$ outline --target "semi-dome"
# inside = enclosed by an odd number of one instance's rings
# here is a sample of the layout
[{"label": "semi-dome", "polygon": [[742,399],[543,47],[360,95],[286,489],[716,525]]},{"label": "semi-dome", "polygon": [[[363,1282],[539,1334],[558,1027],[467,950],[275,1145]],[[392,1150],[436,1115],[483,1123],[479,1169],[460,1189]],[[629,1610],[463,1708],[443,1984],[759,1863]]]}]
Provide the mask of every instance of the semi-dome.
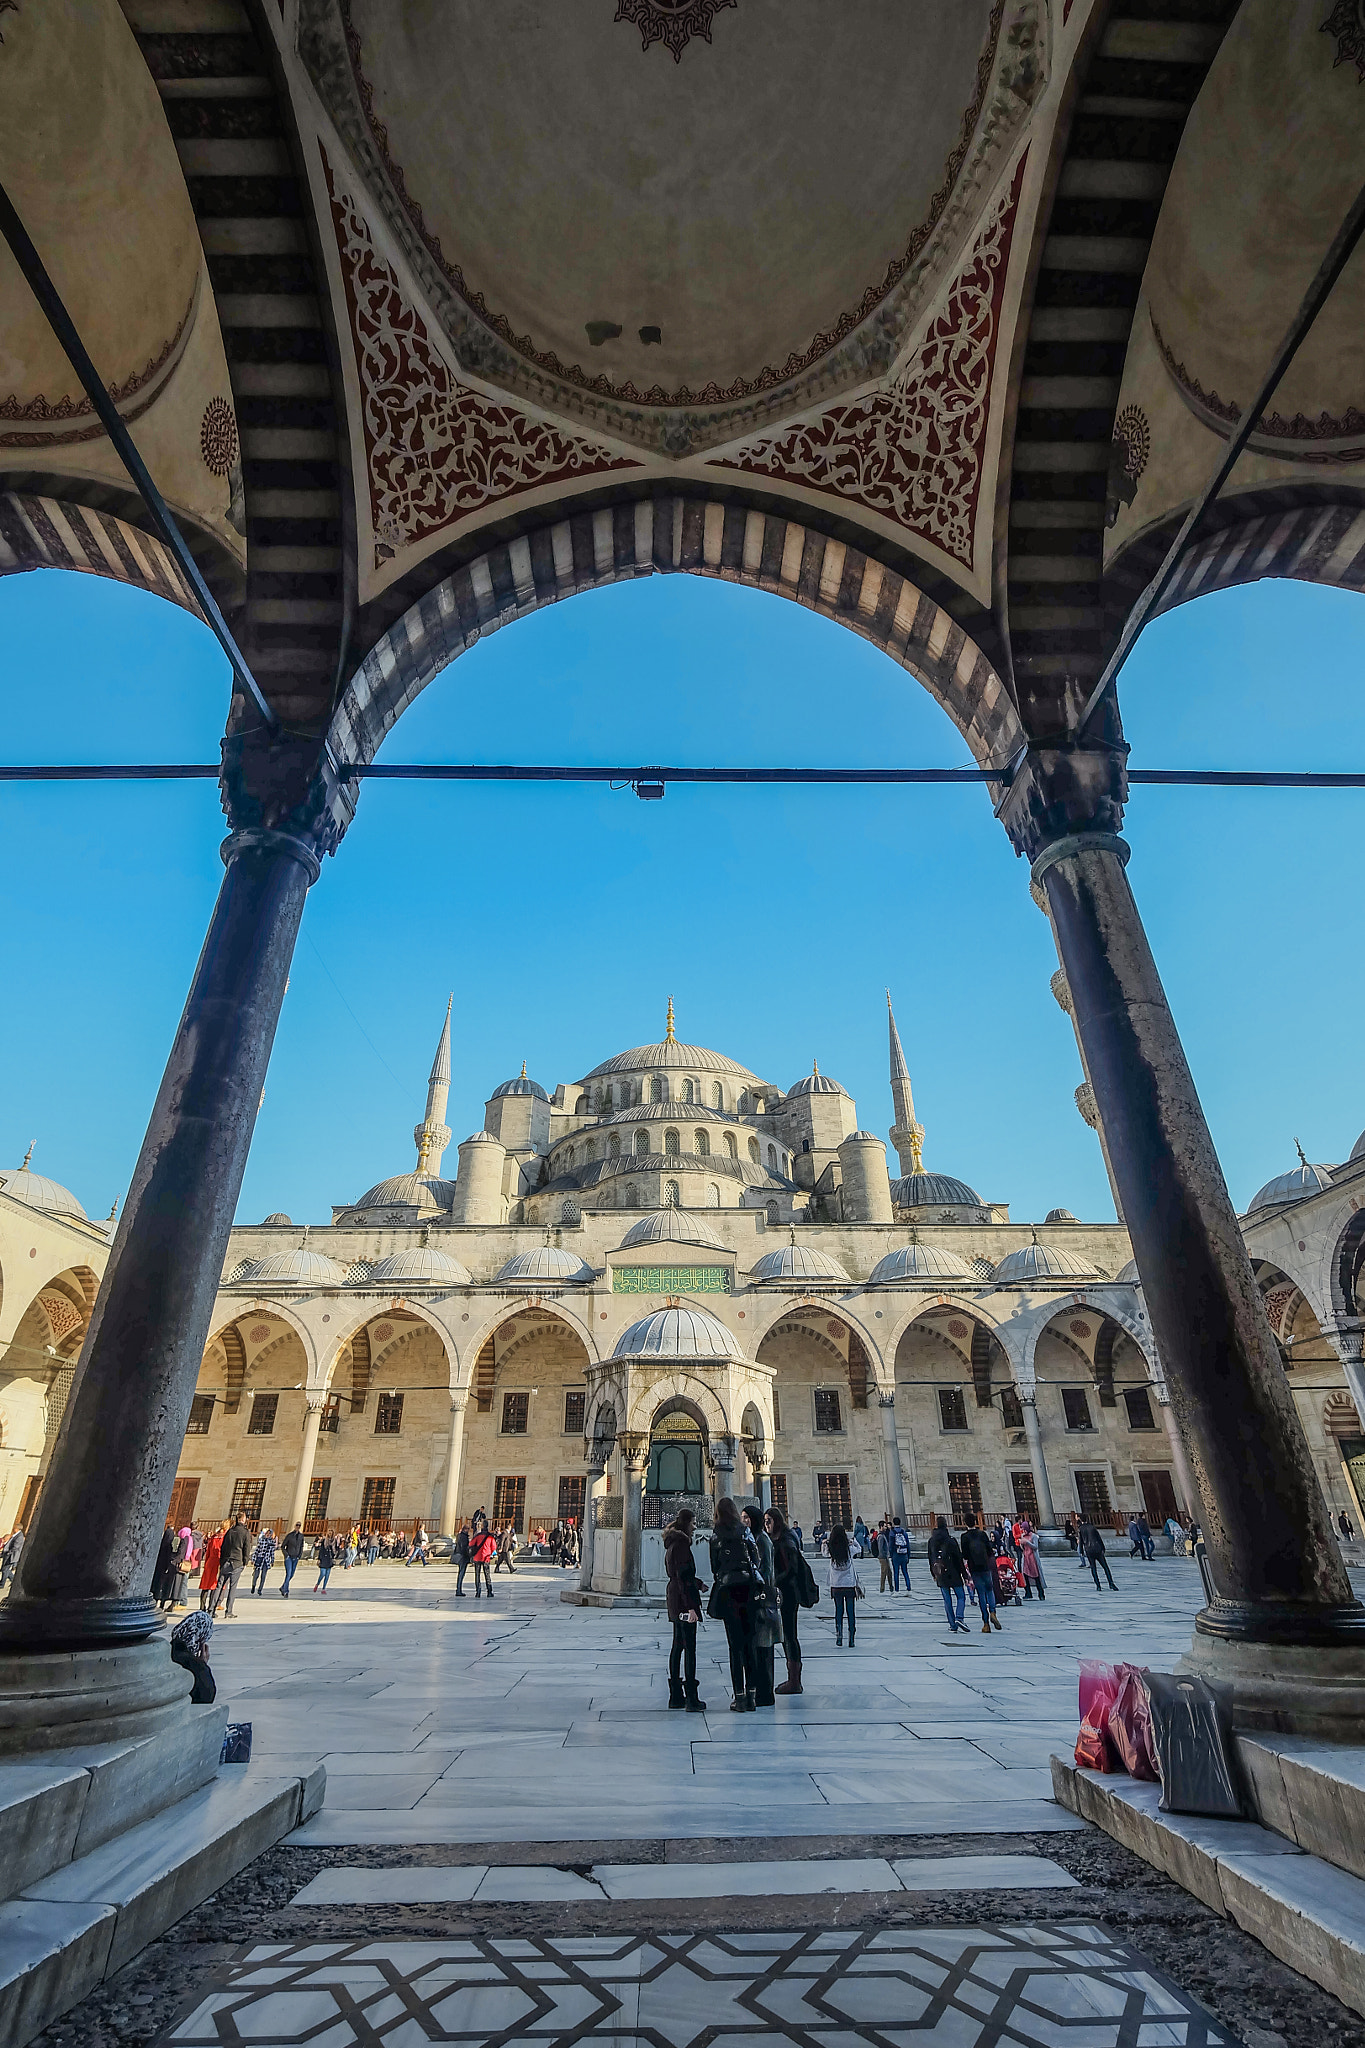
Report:
[{"label": "semi-dome", "polygon": [[265,1218],[262,1227],[270,1227],[275,1226],[292,1227],[292,1220],[285,1212],[274,1212]]},{"label": "semi-dome", "polygon": [[254,1282],[319,1286],[338,1286],[344,1284],[347,1277],[346,1270],[331,1259],[300,1247],[268,1258],[254,1265],[248,1274],[241,1276]]},{"label": "semi-dome", "polygon": [[958,1253],[912,1242],[889,1253],[878,1262],[870,1277],[870,1285],[885,1285],[912,1280],[945,1278],[975,1280],[979,1277]]},{"label": "semi-dome", "polygon": [[850,1284],[849,1275],[839,1262],[830,1255],[804,1246],[789,1244],[760,1258],[752,1269],[752,1279],[758,1284],[777,1282],[800,1284],[835,1281],[846,1285]]},{"label": "semi-dome", "polygon": [[892,1199],[896,1206],[906,1208],[957,1206],[983,1207],[981,1196],[967,1184],[946,1174],[921,1172],[891,1182]]},{"label": "semi-dome", "polygon": [[1045,1224],[1057,1224],[1074,1223],[1078,1220],[1072,1212],[1065,1208],[1054,1208],[1046,1213],[1044,1220]]},{"label": "semi-dome", "polygon": [[1276,1177],[1262,1187],[1253,1197],[1248,1207],[1248,1215],[1258,1210],[1296,1202],[1321,1192],[1333,1184],[1333,1175],[1327,1165],[1304,1162],[1296,1168]]},{"label": "semi-dome", "polygon": [[6,1194],[30,1207],[50,1214],[88,1220],[83,1207],[71,1191],[60,1184],[23,1167],[0,1172],[0,1186]]},{"label": "semi-dome", "polygon": [[370,1189],[350,1207],[361,1209],[405,1206],[428,1212],[449,1210],[456,1186],[453,1181],[423,1176],[411,1172],[386,1179]]},{"label": "semi-dome", "polygon": [[525,1062],[519,1075],[501,1084],[494,1089],[490,1101],[516,1096],[529,1096],[540,1101],[549,1102],[549,1096],[542,1086],[527,1076]]},{"label": "semi-dome", "polygon": [[742,1358],[743,1354],[736,1337],[714,1317],[699,1309],[666,1307],[629,1326],[613,1347],[613,1357],[687,1358],[693,1359]]},{"label": "semi-dome", "polygon": [[801,1078],[787,1091],[788,1098],[799,1097],[820,1093],[847,1096],[847,1090],[830,1076],[820,1073],[817,1065],[813,1065],[811,1074]]},{"label": "semi-dome", "polygon": [[462,1264],[447,1253],[427,1247],[414,1247],[399,1251],[381,1260],[372,1267],[365,1278],[365,1284],[400,1282],[433,1285],[471,1285],[471,1276]]},{"label": "semi-dome", "polygon": [[994,1283],[997,1287],[1021,1286],[1065,1280],[1097,1277],[1098,1269],[1091,1263],[1069,1251],[1060,1252],[1036,1242],[1006,1255],[995,1268]]},{"label": "semi-dome", "polygon": [[1118,1282],[1136,1286],[1141,1284],[1139,1270],[1135,1260],[1131,1259],[1121,1268],[1116,1277]]},{"label": "semi-dome", "polygon": [[503,1265],[496,1276],[496,1285],[532,1285],[551,1286],[576,1285],[591,1281],[594,1276],[592,1267],[580,1258],[557,1247],[543,1246],[517,1254]]},{"label": "semi-dome", "polygon": [[700,1246],[721,1251],[726,1249],[723,1238],[698,1214],[670,1206],[646,1215],[630,1227],[621,1242],[621,1250],[649,1244],[673,1242]]}]

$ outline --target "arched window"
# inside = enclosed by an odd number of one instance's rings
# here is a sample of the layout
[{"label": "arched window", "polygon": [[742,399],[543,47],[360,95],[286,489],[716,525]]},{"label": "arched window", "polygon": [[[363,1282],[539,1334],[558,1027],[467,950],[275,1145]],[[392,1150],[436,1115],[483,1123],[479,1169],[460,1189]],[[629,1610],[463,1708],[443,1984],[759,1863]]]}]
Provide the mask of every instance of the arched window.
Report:
[{"label": "arched window", "polygon": [[757,1165],[760,1161],[760,1150],[757,1140],[751,1137],[748,1142],[748,1149],[750,1160]]},{"label": "arched window", "polygon": [[725,1148],[728,1155],[732,1159],[737,1158],[737,1145],[735,1133],[727,1131],[724,1135]]},{"label": "arched window", "polygon": [[574,1150],[573,1146],[567,1146],[561,1156],[561,1170],[568,1170],[572,1168],[574,1163]]},{"label": "arched window", "polygon": [[664,1151],[667,1156],[678,1156],[680,1151],[680,1143],[678,1131],[671,1128],[665,1131],[664,1146]]},{"label": "arched window", "polygon": [[694,1149],[697,1155],[703,1157],[708,1157],[710,1153],[710,1147],[708,1134],[704,1128],[698,1127],[694,1129],[693,1139]]},{"label": "arched window", "polygon": [[637,1156],[644,1156],[648,1154],[650,1141],[648,1132],[642,1128],[635,1134],[634,1147]]},{"label": "arched window", "polygon": [[610,1137],[609,1142],[609,1156],[613,1158],[619,1157],[621,1149],[621,1142],[618,1134],[613,1133]]},{"label": "arched window", "polygon": [[662,1102],[667,1100],[667,1085],[664,1078],[656,1075],[651,1079],[650,1088],[650,1099],[654,1102]]},{"label": "arched window", "polygon": [[680,1189],[677,1181],[671,1179],[665,1182],[664,1191],[664,1200],[665,1206],[676,1208],[680,1206]]},{"label": "arched window", "polygon": [[709,1208],[719,1209],[721,1205],[720,1187],[714,1183],[708,1183],[707,1194],[707,1204]]},{"label": "arched window", "polygon": [[590,1096],[585,1092],[578,1097],[576,1105],[575,1114],[582,1116],[590,1113]]},{"label": "arched window", "polygon": [[776,1170],[778,1163],[776,1148],[770,1144],[767,1149],[767,1161],[770,1168]]},{"label": "arched window", "polygon": [[766,1206],[767,1221],[770,1226],[778,1225],[780,1221],[779,1204],[775,1201],[770,1201]]},{"label": "arched window", "polygon": [[690,1078],[685,1078],[682,1085],[682,1100],[691,1105],[697,1101],[697,1087],[695,1081]]},{"label": "arched window", "polygon": [[593,1160],[596,1155],[596,1149],[594,1141],[588,1140],[585,1144],[583,1150],[583,1159],[585,1163]]},{"label": "arched window", "polygon": [[574,1200],[564,1200],[561,1209],[561,1221],[568,1225],[576,1225],[580,1220],[580,1214],[579,1205]]},{"label": "arched window", "polygon": [[625,1198],[625,1206],[631,1210],[639,1206],[638,1189],[635,1183],[627,1183]]},{"label": "arched window", "polygon": [[724,1096],[723,1085],[716,1081],[713,1085],[713,1106],[719,1110],[724,1110]]},{"label": "arched window", "polygon": [[600,1199],[600,1206],[604,1209],[614,1208],[614,1191],[609,1184],[602,1192]]}]

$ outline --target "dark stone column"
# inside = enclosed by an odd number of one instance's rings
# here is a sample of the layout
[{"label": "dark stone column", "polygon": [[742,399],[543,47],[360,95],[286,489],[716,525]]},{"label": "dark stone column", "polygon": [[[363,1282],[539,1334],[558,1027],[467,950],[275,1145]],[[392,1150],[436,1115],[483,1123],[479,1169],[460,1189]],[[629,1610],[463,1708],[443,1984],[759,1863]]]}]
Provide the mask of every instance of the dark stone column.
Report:
[{"label": "dark stone column", "polygon": [[221,849],[227,870],[140,1154],[14,1590],[0,1613],[0,1653],[117,1649],[147,1640],[164,1625],[149,1596],[151,1570],[172,1488],[307,891],[350,818],[350,798],[328,781],[316,742],[269,740],[225,742],[224,803],[236,828]]},{"label": "dark stone column", "polygon": [[[1125,871],[1129,848],[1117,834],[1125,791],[1122,747],[1075,750],[1039,747],[1032,750],[999,809],[1016,848],[1028,856],[1046,897],[1170,1395],[1195,1472],[1215,1597],[1196,1620],[1197,1635],[1267,1649],[1365,1650],[1365,1610],[1353,1597],[1235,1214]],[[1275,1661],[1262,1655],[1255,1667],[1264,1674]]]}]

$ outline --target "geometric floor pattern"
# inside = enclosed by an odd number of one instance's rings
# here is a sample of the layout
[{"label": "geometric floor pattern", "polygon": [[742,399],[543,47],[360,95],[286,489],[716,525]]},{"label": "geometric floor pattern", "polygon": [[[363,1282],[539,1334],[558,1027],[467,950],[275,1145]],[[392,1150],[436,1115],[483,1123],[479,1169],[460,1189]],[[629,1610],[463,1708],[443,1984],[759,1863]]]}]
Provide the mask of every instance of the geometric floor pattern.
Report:
[{"label": "geometric floor pattern", "polygon": [[213,1991],[165,2037],[166,2043],[251,2043],[253,2048],[421,2048],[428,2043],[458,2043],[464,2048],[537,2048],[580,2043],[589,2048],[945,2048],[1237,2048],[1234,2038],[1138,1953],[1092,1925],[1053,1925],[859,1932],[792,1932],[254,1944],[218,1975]]}]

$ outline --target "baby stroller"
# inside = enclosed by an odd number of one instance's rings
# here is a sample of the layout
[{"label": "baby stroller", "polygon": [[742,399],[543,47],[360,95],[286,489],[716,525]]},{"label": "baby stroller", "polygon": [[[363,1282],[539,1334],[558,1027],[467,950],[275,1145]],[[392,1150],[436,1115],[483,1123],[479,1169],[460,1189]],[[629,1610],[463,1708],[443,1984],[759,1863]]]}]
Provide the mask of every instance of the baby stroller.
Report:
[{"label": "baby stroller", "polygon": [[995,1562],[998,1585],[998,1604],[1007,1606],[1020,1603],[1021,1598],[1018,1573],[1015,1564],[1006,1554],[996,1556]]}]

